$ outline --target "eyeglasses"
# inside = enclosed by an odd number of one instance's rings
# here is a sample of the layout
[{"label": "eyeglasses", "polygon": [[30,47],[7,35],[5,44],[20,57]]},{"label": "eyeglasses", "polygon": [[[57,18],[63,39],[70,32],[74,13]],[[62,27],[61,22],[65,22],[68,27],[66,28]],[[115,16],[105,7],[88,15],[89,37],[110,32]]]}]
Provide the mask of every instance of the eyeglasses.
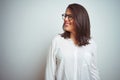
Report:
[{"label": "eyeglasses", "polygon": [[62,19],[64,20],[67,16],[68,18],[68,20],[73,20],[73,16],[70,14],[62,14]]}]

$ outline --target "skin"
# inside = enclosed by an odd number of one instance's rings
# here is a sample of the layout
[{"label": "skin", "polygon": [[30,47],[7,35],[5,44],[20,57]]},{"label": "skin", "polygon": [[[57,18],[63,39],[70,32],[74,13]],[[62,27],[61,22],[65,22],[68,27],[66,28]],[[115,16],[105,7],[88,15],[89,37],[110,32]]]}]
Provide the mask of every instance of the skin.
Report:
[{"label": "skin", "polygon": [[[67,16],[64,20],[64,28],[65,30],[70,32],[70,37],[76,45],[76,43],[77,43],[75,39],[75,28],[74,19],[70,20],[69,20]],[[66,10],[65,14],[70,15],[72,15],[71,11],[69,10],[71,9],[66,9]]]}]

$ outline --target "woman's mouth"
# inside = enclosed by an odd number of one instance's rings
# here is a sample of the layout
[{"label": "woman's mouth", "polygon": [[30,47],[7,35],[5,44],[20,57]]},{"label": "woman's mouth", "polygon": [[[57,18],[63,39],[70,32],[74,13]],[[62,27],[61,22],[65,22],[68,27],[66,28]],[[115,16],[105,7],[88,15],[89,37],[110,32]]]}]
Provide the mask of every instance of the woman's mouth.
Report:
[{"label": "woman's mouth", "polygon": [[70,25],[70,23],[66,23],[63,25],[68,26]]}]

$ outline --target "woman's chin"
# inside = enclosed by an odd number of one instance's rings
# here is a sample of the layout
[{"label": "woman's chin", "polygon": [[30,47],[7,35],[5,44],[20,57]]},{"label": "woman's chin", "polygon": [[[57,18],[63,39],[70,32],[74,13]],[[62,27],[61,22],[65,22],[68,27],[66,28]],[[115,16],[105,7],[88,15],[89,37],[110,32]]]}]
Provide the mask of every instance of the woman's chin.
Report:
[{"label": "woman's chin", "polygon": [[64,26],[64,30],[67,31],[71,32],[72,28],[71,30],[71,26],[65,25]]},{"label": "woman's chin", "polygon": [[70,32],[70,30],[65,28],[64,30]]}]

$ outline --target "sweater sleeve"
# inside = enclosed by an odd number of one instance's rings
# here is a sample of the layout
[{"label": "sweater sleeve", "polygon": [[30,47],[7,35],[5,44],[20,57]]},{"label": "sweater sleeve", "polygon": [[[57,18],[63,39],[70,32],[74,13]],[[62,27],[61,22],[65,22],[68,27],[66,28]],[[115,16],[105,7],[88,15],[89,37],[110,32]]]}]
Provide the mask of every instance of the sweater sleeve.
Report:
[{"label": "sweater sleeve", "polygon": [[90,74],[91,80],[100,80],[99,73],[97,65],[97,56],[96,51],[96,47],[95,45],[94,50],[91,55],[92,57],[91,56],[90,67]]},{"label": "sweater sleeve", "polygon": [[55,80],[55,76],[56,66],[56,57],[55,56],[57,52],[57,44],[55,39],[54,38],[50,47],[48,56],[47,57],[46,71],[45,76],[45,80]]}]

